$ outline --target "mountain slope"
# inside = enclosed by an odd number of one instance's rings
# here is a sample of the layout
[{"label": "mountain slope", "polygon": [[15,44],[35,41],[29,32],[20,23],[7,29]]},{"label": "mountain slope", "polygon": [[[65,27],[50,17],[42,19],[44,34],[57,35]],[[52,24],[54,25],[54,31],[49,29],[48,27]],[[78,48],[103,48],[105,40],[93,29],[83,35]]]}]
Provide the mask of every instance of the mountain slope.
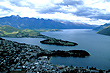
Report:
[{"label": "mountain slope", "polygon": [[5,26],[0,26],[0,36],[3,37],[32,37],[40,35],[40,30],[38,31],[36,31],[28,29],[22,30],[12,27],[8,25],[3,25]]},{"label": "mountain slope", "polygon": [[57,29],[49,29],[51,30],[41,29],[37,30],[36,28],[36,30],[26,29],[22,30],[12,27],[8,25],[2,25],[4,26],[0,26],[0,37],[16,37],[20,38],[25,37],[30,37],[34,38],[39,37],[46,37],[43,35],[39,33],[41,32],[54,31],[61,31]]},{"label": "mountain slope", "polygon": [[19,32],[20,30],[10,26],[6,25],[2,26],[0,26],[0,36],[5,36],[10,35],[11,36],[12,35],[13,36]]},{"label": "mountain slope", "polygon": [[106,27],[103,29],[97,32],[98,34],[109,35],[110,37],[110,25],[107,27]]},{"label": "mountain slope", "polygon": [[5,26],[0,26],[0,30],[10,33],[19,31],[19,29],[17,29],[8,25],[3,25]]},{"label": "mountain slope", "polygon": [[95,28],[92,30],[99,31],[109,26],[110,24],[110,23],[105,23],[105,24]]},{"label": "mountain slope", "polygon": [[79,25],[72,23],[63,23],[61,22],[48,19],[46,19],[40,18],[42,19],[30,18],[26,17],[22,18],[18,15],[17,16],[11,15],[13,16],[7,17],[9,16],[0,18],[0,25],[9,25],[16,28],[25,29],[68,29],[79,28],[77,29],[82,28],[86,28],[86,29],[90,28],[89,29],[94,27],[92,26],[87,27],[89,26],[87,25]]}]

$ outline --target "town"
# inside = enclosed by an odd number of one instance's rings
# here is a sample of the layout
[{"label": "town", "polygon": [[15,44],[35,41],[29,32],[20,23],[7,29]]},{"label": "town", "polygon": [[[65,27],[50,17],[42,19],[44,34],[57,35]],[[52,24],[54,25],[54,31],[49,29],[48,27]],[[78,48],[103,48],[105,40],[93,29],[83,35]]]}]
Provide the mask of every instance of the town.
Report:
[{"label": "town", "polygon": [[0,73],[12,73],[16,72],[29,73],[103,73],[110,72],[110,70],[107,71],[98,69],[93,67],[88,67],[87,65],[87,68],[72,66],[58,65],[54,65],[49,62],[49,57],[44,55],[45,56],[41,56],[39,55],[38,57],[38,54],[46,52],[44,53],[50,53],[51,51],[43,49],[42,50],[39,46],[35,45],[31,45],[23,43],[20,43],[12,41],[7,40],[0,38]]}]

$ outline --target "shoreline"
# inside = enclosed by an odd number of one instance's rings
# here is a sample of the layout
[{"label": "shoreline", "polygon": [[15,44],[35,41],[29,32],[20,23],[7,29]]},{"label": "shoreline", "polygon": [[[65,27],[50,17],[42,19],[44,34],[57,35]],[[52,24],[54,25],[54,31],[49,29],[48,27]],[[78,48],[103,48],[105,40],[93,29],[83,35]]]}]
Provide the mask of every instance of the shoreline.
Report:
[{"label": "shoreline", "polygon": [[[105,72],[105,70],[100,70],[93,68],[86,68],[80,67],[82,68],[76,67],[74,67],[62,65],[54,65],[50,63],[49,64],[48,56],[43,55],[42,57],[42,55],[38,57],[38,54],[41,53],[47,53],[47,54],[51,52],[51,51],[49,52],[48,50],[40,48],[39,46],[35,45],[30,45],[28,44],[15,42],[7,40],[0,38],[0,45],[1,43],[0,48],[1,46],[0,53],[1,54],[0,57],[1,55],[0,60],[1,60],[0,67],[0,72],[11,72],[20,71],[24,71],[28,73],[39,72],[76,72],[74,71],[81,72],[86,72],[99,71],[97,72],[101,71]],[[49,57],[50,60],[53,57]]]}]

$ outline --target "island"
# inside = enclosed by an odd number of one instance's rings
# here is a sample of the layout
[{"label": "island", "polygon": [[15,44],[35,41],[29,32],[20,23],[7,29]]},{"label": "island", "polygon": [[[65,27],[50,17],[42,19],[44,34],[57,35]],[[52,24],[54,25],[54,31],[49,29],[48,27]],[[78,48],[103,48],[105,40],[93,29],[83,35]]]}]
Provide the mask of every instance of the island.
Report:
[{"label": "island", "polygon": [[42,41],[40,41],[40,43],[45,44],[54,45],[67,46],[72,46],[79,45],[77,43],[66,41],[61,40],[61,39],[50,38]]}]

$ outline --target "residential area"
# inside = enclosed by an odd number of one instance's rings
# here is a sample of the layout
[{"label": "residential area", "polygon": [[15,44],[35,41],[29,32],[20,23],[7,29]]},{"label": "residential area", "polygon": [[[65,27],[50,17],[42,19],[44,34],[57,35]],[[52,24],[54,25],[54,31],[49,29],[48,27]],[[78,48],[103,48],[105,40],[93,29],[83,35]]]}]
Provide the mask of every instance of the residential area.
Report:
[{"label": "residential area", "polygon": [[31,45],[23,43],[20,43],[12,41],[7,40],[0,38],[0,73],[13,73],[17,72],[28,73],[100,73],[98,72],[103,73],[110,72],[110,70],[106,71],[105,70],[101,70],[91,67],[92,68],[88,67],[87,68],[72,66],[58,65],[54,65],[49,62],[49,59],[51,59],[47,56],[38,56],[36,55],[43,52],[48,53],[52,52],[51,51],[45,50],[40,48],[39,46],[35,45]]}]

